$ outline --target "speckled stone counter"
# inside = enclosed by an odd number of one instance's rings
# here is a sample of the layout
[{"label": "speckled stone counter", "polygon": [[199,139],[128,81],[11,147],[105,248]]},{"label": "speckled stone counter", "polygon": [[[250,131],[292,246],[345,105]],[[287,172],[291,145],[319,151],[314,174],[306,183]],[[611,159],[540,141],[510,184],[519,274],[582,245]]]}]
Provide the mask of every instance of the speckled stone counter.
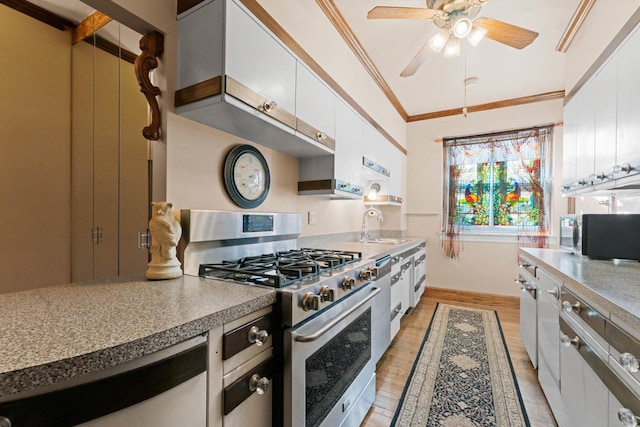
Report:
[{"label": "speckled stone counter", "polygon": [[372,241],[366,243],[355,241],[325,242],[316,246],[316,247],[324,249],[330,249],[350,251],[361,252],[363,259],[376,259],[392,253],[396,253],[407,250],[421,243],[425,242],[425,238],[409,237],[397,238],[403,242],[399,243],[385,243]]},{"label": "speckled stone counter", "polygon": [[546,269],[560,278],[564,285],[595,306],[602,314],[640,340],[640,263],[633,261],[622,261],[616,264],[612,261],[600,260],[592,260],[585,256],[575,255],[563,250],[522,248],[521,253],[526,257],[530,258],[539,266]]},{"label": "speckled stone counter", "polygon": [[276,298],[275,290],[189,276],[171,280],[147,281],[142,274],[105,281],[71,284],[0,295],[0,397],[48,385],[130,361],[197,335],[274,303]]}]

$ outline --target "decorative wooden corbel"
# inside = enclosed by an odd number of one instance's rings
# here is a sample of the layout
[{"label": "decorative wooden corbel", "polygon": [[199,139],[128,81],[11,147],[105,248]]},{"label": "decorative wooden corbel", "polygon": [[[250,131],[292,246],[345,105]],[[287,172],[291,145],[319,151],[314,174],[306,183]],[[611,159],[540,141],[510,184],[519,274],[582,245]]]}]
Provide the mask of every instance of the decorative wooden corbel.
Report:
[{"label": "decorative wooden corbel", "polygon": [[151,83],[149,75],[152,70],[158,67],[158,57],[164,52],[164,37],[160,32],[153,31],[141,38],[140,43],[141,54],[136,57],[134,64],[135,71],[138,83],[141,87],[141,91],[146,97],[151,110],[151,124],[143,129],[142,133],[145,138],[149,140],[159,140],[161,132],[161,120],[159,104],[156,98],[161,92],[159,88]]}]

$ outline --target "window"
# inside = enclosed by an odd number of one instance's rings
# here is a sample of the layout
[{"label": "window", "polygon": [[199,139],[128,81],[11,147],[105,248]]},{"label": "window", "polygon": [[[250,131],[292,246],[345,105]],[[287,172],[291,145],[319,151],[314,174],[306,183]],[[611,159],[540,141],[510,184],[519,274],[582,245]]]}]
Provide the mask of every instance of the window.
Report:
[{"label": "window", "polygon": [[448,199],[445,203],[446,233],[448,237],[456,236],[460,230],[483,233],[546,235],[546,214],[549,210],[545,185],[548,168],[548,153],[554,127],[548,126],[476,136],[443,139],[445,154],[445,188]]}]

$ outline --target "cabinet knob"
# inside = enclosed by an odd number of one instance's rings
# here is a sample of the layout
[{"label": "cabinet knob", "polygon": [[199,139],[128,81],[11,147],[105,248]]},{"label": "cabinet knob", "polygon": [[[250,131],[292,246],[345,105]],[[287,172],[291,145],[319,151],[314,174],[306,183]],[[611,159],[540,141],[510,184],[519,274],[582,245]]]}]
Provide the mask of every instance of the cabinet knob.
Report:
[{"label": "cabinet knob", "polygon": [[630,164],[627,164],[623,165],[617,165],[613,167],[613,172],[616,173],[624,172],[628,174],[629,173],[634,169]]},{"label": "cabinet knob", "polygon": [[625,370],[632,373],[638,372],[640,367],[637,358],[630,353],[626,352],[620,355],[619,358],[620,363]]},{"label": "cabinet knob", "polygon": [[267,113],[276,108],[277,108],[277,103],[274,101],[265,101],[262,106],[262,110]]},{"label": "cabinet knob", "polygon": [[634,427],[638,426],[638,419],[629,408],[620,408],[618,411],[618,418],[621,423],[626,427]]},{"label": "cabinet knob", "polygon": [[250,378],[249,388],[251,392],[256,392],[260,395],[265,394],[268,389],[270,384],[270,380],[265,377],[261,377],[257,374],[255,374]]},{"label": "cabinet knob", "polygon": [[581,306],[580,302],[576,302],[576,303],[572,305],[569,301],[564,301],[563,300],[562,305],[563,310],[567,313],[575,312],[576,314],[580,313],[582,307]]},{"label": "cabinet knob", "polygon": [[0,416],[0,427],[11,427],[12,425],[12,424],[9,418],[2,416]]},{"label": "cabinet knob", "polygon": [[554,289],[547,290],[545,291],[549,294],[553,296],[557,299],[559,298],[559,291],[557,287],[552,288]]},{"label": "cabinet knob", "polygon": [[249,331],[248,336],[248,341],[251,343],[255,343],[257,346],[261,346],[266,343],[269,335],[268,331],[264,330],[260,330],[257,326],[252,326]]},{"label": "cabinet knob", "polygon": [[576,349],[580,347],[581,342],[578,336],[572,339],[568,336],[564,334],[562,334],[560,340],[562,345],[566,347],[570,347],[572,345],[576,347]]},{"label": "cabinet knob", "polygon": [[318,141],[322,141],[326,139],[327,137],[326,133],[322,132],[317,132],[316,134],[316,138]]}]

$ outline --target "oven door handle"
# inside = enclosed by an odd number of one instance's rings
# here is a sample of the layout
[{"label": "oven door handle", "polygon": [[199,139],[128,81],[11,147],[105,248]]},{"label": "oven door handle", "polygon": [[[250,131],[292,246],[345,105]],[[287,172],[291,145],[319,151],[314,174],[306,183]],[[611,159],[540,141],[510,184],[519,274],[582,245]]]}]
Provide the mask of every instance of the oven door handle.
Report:
[{"label": "oven door handle", "polygon": [[376,287],[372,287],[370,294],[357,304],[341,314],[323,327],[314,333],[309,335],[297,335],[293,334],[295,341],[302,342],[310,342],[315,341],[331,329],[337,324],[357,310],[362,306],[381,292],[381,289]]}]

